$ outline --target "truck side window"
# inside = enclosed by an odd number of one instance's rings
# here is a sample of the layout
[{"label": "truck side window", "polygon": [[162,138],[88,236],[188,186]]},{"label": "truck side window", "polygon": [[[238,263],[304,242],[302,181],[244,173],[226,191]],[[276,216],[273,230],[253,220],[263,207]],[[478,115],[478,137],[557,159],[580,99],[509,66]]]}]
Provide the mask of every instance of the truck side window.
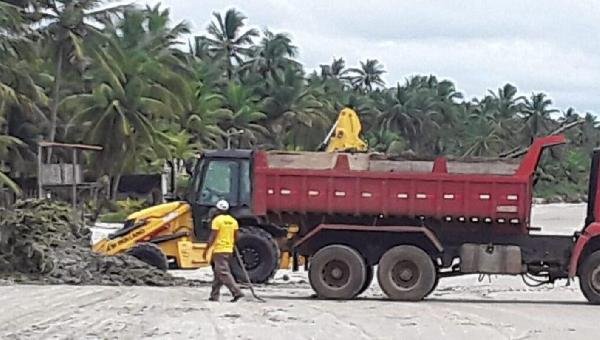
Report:
[{"label": "truck side window", "polygon": [[239,166],[237,162],[233,161],[219,161],[213,160],[208,164],[200,192],[200,196],[199,203],[203,205],[214,205],[220,199],[225,199],[232,205],[237,205],[237,197]]}]

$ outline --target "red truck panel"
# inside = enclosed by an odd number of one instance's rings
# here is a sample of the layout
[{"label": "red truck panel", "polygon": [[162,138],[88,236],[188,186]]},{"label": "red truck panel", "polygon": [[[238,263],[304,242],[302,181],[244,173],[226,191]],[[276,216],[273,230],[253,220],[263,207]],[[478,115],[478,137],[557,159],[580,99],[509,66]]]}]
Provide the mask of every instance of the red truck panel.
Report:
[{"label": "red truck panel", "polygon": [[432,172],[406,172],[356,171],[350,169],[348,155],[339,153],[334,167],[327,169],[269,167],[266,151],[255,153],[253,208],[256,215],[264,215],[268,212],[346,214],[358,215],[419,216],[434,217],[440,219],[512,225],[527,233],[531,209],[533,175],[543,147],[563,143],[564,136],[551,136],[536,140],[513,175],[469,174],[448,173],[444,161],[436,161]]}]

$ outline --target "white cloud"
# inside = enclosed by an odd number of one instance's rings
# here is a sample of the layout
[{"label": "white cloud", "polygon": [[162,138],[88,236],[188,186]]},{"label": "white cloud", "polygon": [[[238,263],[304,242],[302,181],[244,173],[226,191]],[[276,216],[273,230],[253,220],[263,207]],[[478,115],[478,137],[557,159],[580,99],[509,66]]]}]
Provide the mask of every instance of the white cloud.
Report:
[{"label": "white cloud", "polygon": [[[300,50],[300,60],[310,69],[331,61],[333,57],[344,57],[348,65],[355,65],[360,59],[375,58],[381,61],[387,70],[386,81],[392,84],[414,74],[432,74],[451,79],[469,96],[483,95],[488,89],[495,89],[507,82],[514,83],[524,95],[534,91],[544,91],[552,97],[556,105],[564,109],[573,105],[577,110],[600,112],[600,39],[600,3],[592,0],[504,1],[379,1],[375,2],[334,0],[330,1],[307,0],[297,1],[263,0],[259,1],[173,0],[162,0],[163,5],[170,8],[175,21],[187,20],[195,33],[202,34],[211,19],[211,13],[235,7],[248,17],[248,24],[256,27],[288,32]],[[159,2],[155,0],[135,0],[141,4]]]}]

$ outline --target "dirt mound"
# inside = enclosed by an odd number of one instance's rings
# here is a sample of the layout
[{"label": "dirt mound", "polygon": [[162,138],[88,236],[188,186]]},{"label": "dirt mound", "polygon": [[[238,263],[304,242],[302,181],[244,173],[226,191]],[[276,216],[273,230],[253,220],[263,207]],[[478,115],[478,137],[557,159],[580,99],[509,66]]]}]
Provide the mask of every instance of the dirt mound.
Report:
[{"label": "dirt mound", "polygon": [[197,285],[199,282],[176,278],[145,263],[129,255],[104,256],[93,253],[90,248],[90,229],[79,227],[73,220],[71,211],[67,206],[43,200],[28,200],[19,202],[10,210],[0,210],[0,281],[8,281],[29,283],[74,284],[97,285],[152,285],[156,286]]}]

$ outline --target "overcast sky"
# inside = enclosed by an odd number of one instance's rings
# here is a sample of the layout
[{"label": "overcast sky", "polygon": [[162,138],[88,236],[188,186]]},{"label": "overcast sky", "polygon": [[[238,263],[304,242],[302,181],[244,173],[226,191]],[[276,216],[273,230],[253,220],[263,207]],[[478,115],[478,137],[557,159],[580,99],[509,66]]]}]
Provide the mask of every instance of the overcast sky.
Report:
[{"label": "overcast sky", "polygon": [[[413,74],[432,74],[453,80],[459,89],[469,97],[484,95],[488,89],[496,89],[507,82],[515,84],[523,95],[539,90],[548,93],[558,108],[575,107],[578,111],[600,113],[600,1],[587,0],[565,1],[552,0],[536,1],[514,0],[474,1],[391,1],[308,0],[296,1],[274,0],[249,1],[177,0],[161,0],[163,6],[169,7],[174,21],[188,21],[194,33],[204,34],[213,11],[223,11],[234,6],[248,17],[247,24],[261,29],[267,27],[273,31],[289,33],[300,52],[299,58],[309,70],[331,61],[333,57],[343,57],[348,67],[368,58],[375,58],[383,63],[387,72],[384,78],[389,86]],[[141,4],[156,4],[157,0],[134,0]]]}]

